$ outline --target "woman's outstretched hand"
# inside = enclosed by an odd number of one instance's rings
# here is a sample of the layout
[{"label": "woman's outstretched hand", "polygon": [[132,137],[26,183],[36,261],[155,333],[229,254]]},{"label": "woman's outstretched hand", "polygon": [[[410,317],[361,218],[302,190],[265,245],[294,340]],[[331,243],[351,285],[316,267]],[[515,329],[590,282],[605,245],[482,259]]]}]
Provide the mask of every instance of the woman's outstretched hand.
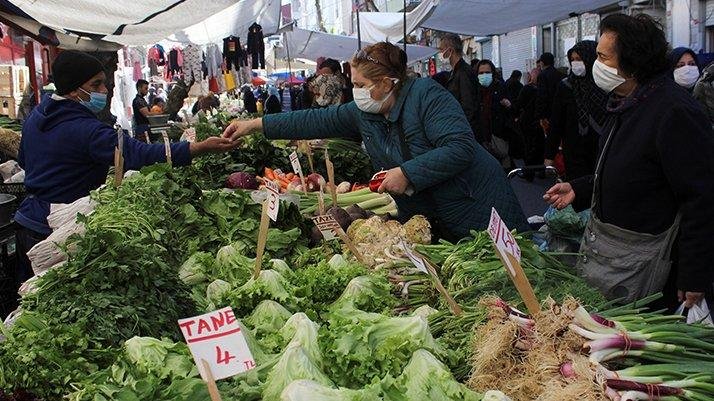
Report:
[{"label": "woman's outstretched hand", "polygon": [[223,136],[224,138],[228,138],[234,142],[238,141],[241,137],[249,135],[254,132],[262,129],[262,119],[254,119],[250,120],[236,120],[229,124],[224,131]]},{"label": "woman's outstretched hand", "polygon": [[559,183],[550,188],[543,197],[543,199],[554,207],[560,210],[566,207],[572,203],[575,199],[575,193],[570,183],[564,182],[566,183]]}]

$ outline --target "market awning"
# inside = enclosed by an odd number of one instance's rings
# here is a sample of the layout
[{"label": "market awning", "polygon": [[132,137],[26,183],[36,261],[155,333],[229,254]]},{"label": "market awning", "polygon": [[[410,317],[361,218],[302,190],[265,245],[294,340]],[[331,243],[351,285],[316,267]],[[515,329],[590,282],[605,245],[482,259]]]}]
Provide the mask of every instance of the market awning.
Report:
[{"label": "market awning", "polygon": [[[302,58],[314,60],[323,56],[345,61],[350,60],[358,49],[358,42],[356,38],[347,36],[329,34],[315,31],[294,28],[293,30],[284,32],[283,48],[277,49],[277,57],[286,58],[287,56],[286,46],[289,46],[289,54],[291,58]],[[439,50],[433,48],[415,45],[408,45],[407,49],[408,63],[411,64],[432,56]],[[369,44],[363,41],[363,47]]]},{"label": "market awning", "polygon": [[265,36],[278,31],[280,18],[280,0],[169,0],[154,1],[112,0],[103,1],[91,0],[58,0],[48,1],[26,0],[9,0],[14,4],[41,24],[63,31],[71,31],[103,35],[105,40],[127,45],[148,45],[167,38],[174,41],[202,44],[220,41],[223,37],[231,35],[244,36],[250,24],[257,22],[262,25]]},{"label": "market awning", "polygon": [[[360,31],[362,40],[369,42],[389,41],[394,42],[398,42],[403,40],[404,32],[404,14],[400,12],[364,12],[360,14]],[[428,17],[433,9],[439,2],[439,0],[423,0],[415,9],[407,13],[406,18],[407,24],[407,34],[411,33],[415,29]]]},{"label": "market awning", "polygon": [[481,36],[499,34],[533,26],[552,22],[567,18],[572,12],[577,14],[595,10],[619,2],[610,0],[464,0],[441,0],[431,16],[423,23],[421,27],[467,35]]}]

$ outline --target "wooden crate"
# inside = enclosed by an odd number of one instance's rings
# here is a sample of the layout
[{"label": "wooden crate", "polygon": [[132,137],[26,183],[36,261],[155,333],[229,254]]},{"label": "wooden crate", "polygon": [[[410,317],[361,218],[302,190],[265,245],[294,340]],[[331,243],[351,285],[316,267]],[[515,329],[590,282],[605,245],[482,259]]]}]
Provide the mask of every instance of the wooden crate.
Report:
[{"label": "wooden crate", "polygon": [[0,115],[5,115],[12,119],[17,119],[19,108],[21,102],[21,98],[16,98],[12,96],[0,96]]},{"label": "wooden crate", "polygon": [[17,98],[21,97],[25,89],[29,84],[29,68],[25,66],[5,65],[0,65],[0,97],[13,97]]}]

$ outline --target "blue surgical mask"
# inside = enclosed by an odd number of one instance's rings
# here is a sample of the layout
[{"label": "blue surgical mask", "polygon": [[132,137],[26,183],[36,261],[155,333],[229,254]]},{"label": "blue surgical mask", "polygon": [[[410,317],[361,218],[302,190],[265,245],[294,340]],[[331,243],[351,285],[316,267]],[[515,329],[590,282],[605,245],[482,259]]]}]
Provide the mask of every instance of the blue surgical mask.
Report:
[{"label": "blue surgical mask", "polygon": [[90,101],[85,101],[80,98],[79,102],[93,112],[98,113],[103,110],[106,106],[107,102],[107,94],[103,93],[95,92],[88,92],[81,88],[78,88],[82,91],[90,96]]},{"label": "blue surgical mask", "polygon": [[485,87],[489,87],[492,83],[493,81],[493,77],[492,73],[483,73],[478,75],[478,79],[481,86]]}]

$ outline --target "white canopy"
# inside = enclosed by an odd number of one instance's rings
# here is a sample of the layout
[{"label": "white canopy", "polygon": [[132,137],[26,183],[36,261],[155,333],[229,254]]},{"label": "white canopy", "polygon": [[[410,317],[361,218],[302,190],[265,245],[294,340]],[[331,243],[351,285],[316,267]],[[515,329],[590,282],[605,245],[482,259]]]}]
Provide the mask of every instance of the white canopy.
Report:
[{"label": "white canopy", "polygon": [[[365,41],[373,43],[383,41],[397,42],[402,40],[404,35],[404,14],[399,12],[364,12],[360,14],[360,28],[361,38]],[[406,15],[407,27],[407,34],[412,32],[428,17],[432,10],[439,2],[439,0],[423,0],[417,7]]]},{"label": "white canopy", "polygon": [[422,27],[443,31],[467,35],[480,36],[499,34],[537,25],[545,24],[567,18],[572,13],[583,13],[619,2],[611,0],[442,0],[431,16],[423,23]]},{"label": "white canopy", "polygon": [[280,0],[145,0],[141,1],[129,0],[9,0],[15,5],[42,24],[56,29],[103,35],[105,40],[127,45],[147,45],[159,42],[163,39],[186,43],[190,42],[201,44],[216,42],[229,35],[244,36],[252,23],[257,22],[261,25],[265,36],[276,32],[279,28],[280,12]]},{"label": "white canopy", "polygon": [[[289,46],[290,58],[300,58],[314,60],[322,56],[347,61],[353,57],[358,48],[358,42],[356,38],[352,37],[330,34],[314,31],[295,28],[293,30],[284,32],[283,48],[277,49],[277,56],[281,58],[287,58],[286,46]],[[415,45],[408,45],[407,49],[408,63],[411,64],[432,56],[439,50],[433,48]],[[363,41],[363,47],[369,44]]]}]

